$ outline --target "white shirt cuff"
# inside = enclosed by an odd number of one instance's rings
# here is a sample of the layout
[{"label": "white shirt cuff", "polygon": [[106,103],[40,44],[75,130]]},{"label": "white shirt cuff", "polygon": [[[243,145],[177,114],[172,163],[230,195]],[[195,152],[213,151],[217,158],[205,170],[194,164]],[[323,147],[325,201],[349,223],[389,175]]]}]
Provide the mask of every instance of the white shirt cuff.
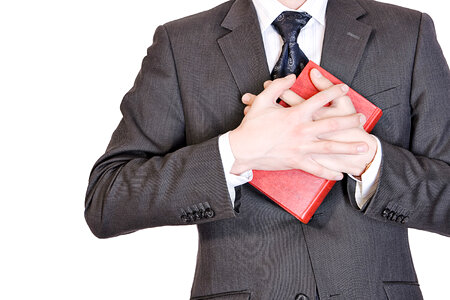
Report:
[{"label": "white shirt cuff", "polygon": [[382,150],[381,144],[378,138],[374,136],[377,142],[377,151],[370,167],[361,175],[361,180],[359,180],[350,175],[349,176],[356,181],[355,195],[355,199],[357,204],[360,209],[364,207],[364,206],[368,201],[374,194],[378,186],[380,169],[381,166]]},{"label": "white shirt cuff", "polygon": [[239,175],[232,174],[231,171],[233,165],[235,161],[235,158],[232,152],[229,140],[229,131],[219,137],[218,142],[219,150],[222,162],[226,180],[228,190],[233,207],[234,207],[235,195],[235,187],[246,183],[252,180],[253,176],[252,170],[249,170]]}]

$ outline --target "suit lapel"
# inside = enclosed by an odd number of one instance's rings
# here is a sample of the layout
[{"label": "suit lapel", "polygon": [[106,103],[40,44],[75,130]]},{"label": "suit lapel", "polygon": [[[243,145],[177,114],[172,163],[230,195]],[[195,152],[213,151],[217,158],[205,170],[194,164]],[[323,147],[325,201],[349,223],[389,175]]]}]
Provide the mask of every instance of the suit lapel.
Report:
[{"label": "suit lapel", "polygon": [[357,20],[367,12],[354,0],[329,0],[326,13],[326,26],[322,53],[321,66],[347,84],[351,84],[368,41],[372,30],[370,26]]},{"label": "suit lapel", "polygon": [[231,8],[221,25],[231,31],[224,36],[218,39],[218,43],[239,89],[242,94],[249,92],[257,94],[263,89],[262,83],[270,79],[270,75],[269,71],[257,16],[254,7],[250,0],[236,0],[233,4]]},{"label": "suit lapel", "polygon": [[[236,0],[231,7],[221,26],[231,31],[217,40],[238,88],[242,94],[248,92],[257,94],[263,89],[262,84],[265,80],[269,80],[270,76],[256,12],[250,0]],[[372,31],[372,27],[357,20],[367,12],[354,0],[329,0],[326,15],[326,25],[321,62],[321,66],[348,84],[351,84]]]}]

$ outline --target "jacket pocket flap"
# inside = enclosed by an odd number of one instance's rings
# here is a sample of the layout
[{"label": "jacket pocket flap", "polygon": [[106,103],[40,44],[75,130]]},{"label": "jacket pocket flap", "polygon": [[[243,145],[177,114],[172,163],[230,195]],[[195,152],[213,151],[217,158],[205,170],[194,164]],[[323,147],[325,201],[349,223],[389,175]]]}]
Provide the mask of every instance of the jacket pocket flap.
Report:
[{"label": "jacket pocket flap", "polygon": [[242,300],[250,300],[251,293],[247,291],[231,291],[233,292],[228,292],[213,294],[202,296],[192,297],[191,300]]},{"label": "jacket pocket flap", "polygon": [[382,90],[370,95],[366,95],[366,98],[374,104],[384,111],[388,109],[399,105],[400,103],[398,99],[398,90],[399,86],[397,85],[398,86],[393,86],[389,88]]},{"label": "jacket pocket flap", "polygon": [[389,300],[422,300],[423,298],[418,282],[384,282],[384,289]]}]

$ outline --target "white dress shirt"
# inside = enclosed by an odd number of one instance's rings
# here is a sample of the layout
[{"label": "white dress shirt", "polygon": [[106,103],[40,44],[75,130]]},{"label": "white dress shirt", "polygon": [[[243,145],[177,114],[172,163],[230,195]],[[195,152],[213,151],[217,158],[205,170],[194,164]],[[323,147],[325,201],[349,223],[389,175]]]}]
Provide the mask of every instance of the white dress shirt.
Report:
[{"label": "white dress shirt", "polygon": [[[297,42],[302,50],[309,59],[320,65],[326,23],[325,16],[327,4],[328,0],[307,0],[301,7],[296,10],[292,9],[286,7],[276,0],[253,0],[261,30],[269,70],[272,70],[279,58],[281,53],[283,42],[281,37],[271,24],[283,11],[293,11],[306,12],[312,16],[312,17],[300,32]],[[378,185],[379,173],[381,162],[382,151],[380,142],[376,138],[378,147],[375,157],[371,165],[361,177],[360,181],[351,176],[356,181],[355,200],[361,209],[374,193]],[[229,134],[227,133],[219,137],[219,149],[227,182],[227,185],[231,200],[234,206],[235,192],[234,188],[252,180],[252,171],[250,170],[243,173],[238,176],[230,173],[235,160],[231,148],[229,141]]]}]

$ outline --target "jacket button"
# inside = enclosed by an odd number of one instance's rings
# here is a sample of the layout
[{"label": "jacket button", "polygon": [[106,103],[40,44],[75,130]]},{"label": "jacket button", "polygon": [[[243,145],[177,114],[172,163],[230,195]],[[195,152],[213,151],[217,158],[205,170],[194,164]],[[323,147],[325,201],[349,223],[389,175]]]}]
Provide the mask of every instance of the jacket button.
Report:
[{"label": "jacket button", "polygon": [[297,296],[296,294],[295,300],[308,300],[309,298],[309,297],[303,294],[298,294]]},{"label": "jacket button", "polygon": [[405,216],[401,221],[400,223],[403,224],[405,224],[407,221],[408,223],[409,217]]},{"label": "jacket button", "polygon": [[196,210],[193,214],[194,220],[197,220],[201,219],[201,216],[199,212],[197,211]]},{"label": "jacket button", "polygon": [[382,215],[383,217],[387,218],[388,216],[391,211],[390,210],[386,208],[386,209],[383,210]]},{"label": "jacket button", "polygon": [[210,208],[206,208],[205,210],[205,214],[206,218],[212,218],[214,215],[214,211]]},{"label": "jacket button", "polygon": [[391,211],[388,216],[388,219],[392,221],[395,220],[396,216],[397,216],[395,212],[393,211]]},{"label": "jacket button", "polygon": [[189,220],[189,222],[191,222],[195,221],[194,215],[191,213],[187,213],[187,217]]}]

